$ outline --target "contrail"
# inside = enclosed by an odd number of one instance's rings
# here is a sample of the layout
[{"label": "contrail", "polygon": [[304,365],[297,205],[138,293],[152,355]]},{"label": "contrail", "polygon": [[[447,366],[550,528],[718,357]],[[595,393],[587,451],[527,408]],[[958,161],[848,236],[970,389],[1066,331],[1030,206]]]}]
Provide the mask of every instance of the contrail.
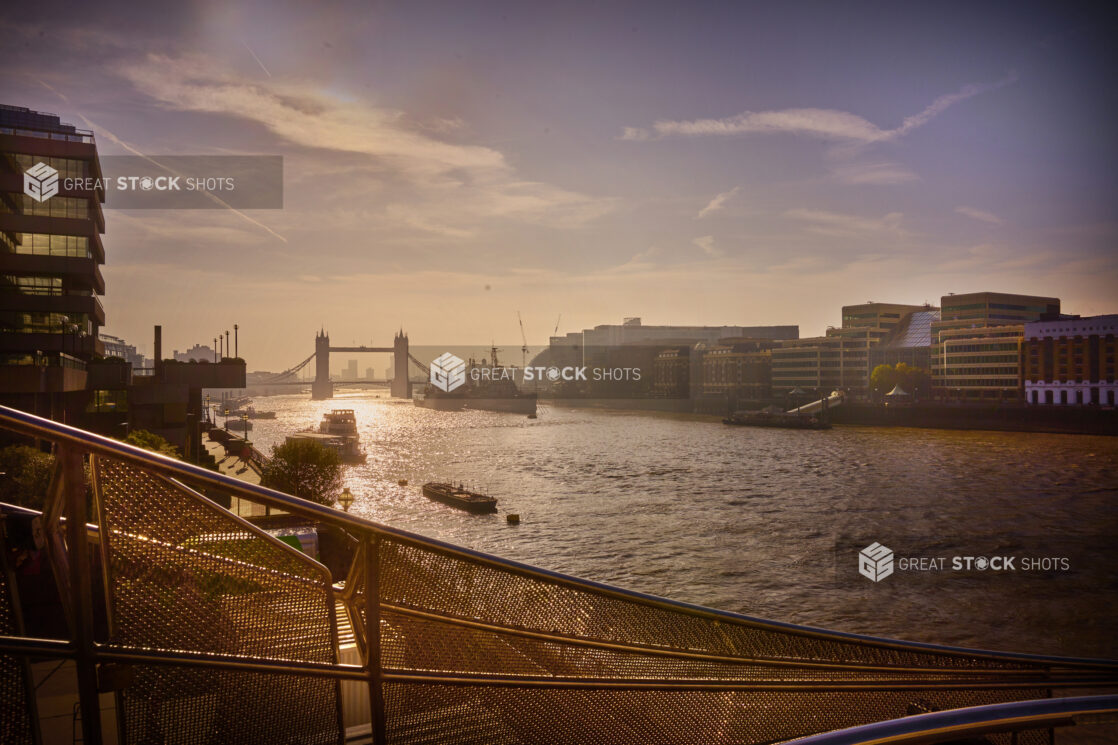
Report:
[{"label": "contrail", "polygon": [[31,78],[39,84],[48,90],[56,95],[65,102],[69,104],[69,99],[63,94],[48,84],[44,81],[38,78]]},{"label": "contrail", "polygon": [[[178,173],[148,156],[105,129],[96,125],[81,113],[77,114],[89,128],[96,130],[121,147],[137,156],[141,157],[156,166],[167,172],[181,177],[183,174]],[[239,216],[246,221],[259,227],[285,243],[289,242],[285,237],[261,222],[228,204],[210,192],[205,192],[206,196]],[[67,103],[71,103],[65,95],[42,80],[37,78],[31,78]]]},{"label": "contrail", "polygon": [[244,46],[249,53],[267,75],[270,79],[272,77],[271,73],[265,66],[249,45],[246,40],[242,39],[242,42]]},{"label": "contrail", "polygon": [[[81,113],[77,114],[90,129],[94,129],[116,144],[135,155],[140,157],[170,174],[182,177],[184,175],[175,171],[135,148],[104,128],[98,126]],[[216,203],[228,209],[248,222],[261,228],[287,244],[286,238],[263,223],[233,207],[217,196],[210,192],[204,192],[205,195]]]}]

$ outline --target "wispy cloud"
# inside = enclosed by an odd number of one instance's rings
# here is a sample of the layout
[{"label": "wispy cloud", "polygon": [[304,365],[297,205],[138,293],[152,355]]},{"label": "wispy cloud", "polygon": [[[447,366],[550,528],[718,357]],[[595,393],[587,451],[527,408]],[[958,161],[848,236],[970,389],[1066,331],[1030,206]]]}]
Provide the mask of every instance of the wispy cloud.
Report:
[{"label": "wispy cloud", "polygon": [[1002,224],[1003,220],[996,215],[987,211],[967,206],[960,206],[955,208],[955,212],[972,218],[981,221],[993,224]]},{"label": "wispy cloud", "polygon": [[[203,57],[192,55],[175,57],[151,54],[141,63],[121,64],[118,72],[143,93],[171,109],[231,116],[258,124],[289,143],[316,150],[371,157],[382,166],[384,172],[407,183],[410,190],[408,205],[394,212],[409,227],[449,237],[473,236],[473,228],[484,218],[502,218],[559,228],[579,226],[612,210],[612,203],[550,184],[523,179],[498,150],[485,146],[449,143],[432,136],[431,129],[413,125],[402,112],[331,96],[316,87],[274,79],[251,81],[219,68]],[[448,119],[440,124],[444,129],[460,127],[462,122]]]},{"label": "wispy cloud", "polygon": [[727,191],[720,193],[713,197],[707,205],[699,211],[695,219],[701,219],[709,215],[722,210],[728,200],[737,195],[740,191],[740,187],[735,187]]},{"label": "wispy cloud", "polygon": [[891,129],[884,129],[858,115],[836,109],[800,108],[754,112],[748,111],[729,117],[713,119],[679,120],[661,120],[654,123],[651,128],[626,127],[620,138],[626,140],[644,140],[673,136],[734,135],[752,133],[787,133],[829,140],[851,142],[864,144],[896,140],[927,123],[953,105],[987,91],[993,90],[1016,81],[1016,73],[1011,73],[1004,79],[991,83],[973,83],[965,85],[957,91],[940,96],[918,113],[905,118],[899,126]]},{"label": "wispy cloud", "polygon": [[909,234],[902,226],[903,213],[891,212],[879,218],[869,218],[860,216],[803,208],[798,208],[783,212],[784,216],[803,224],[808,232],[834,237],[862,237],[870,235],[891,235],[897,237],[905,236]]},{"label": "wispy cloud", "polygon": [[892,185],[906,183],[919,180],[919,176],[902,164],[891,162],[878,162],[876,163],[852,163],[838,166],[832,169],[832,177],[840,183],[852,185]]},{"label": "wispy cloud", "polygon": [[692,243],[704,251],[707,256],[714,258],[718,258],[723,256],[724,252],[715,245],[715,240],[713,236],[707,235],[692,239]]}]

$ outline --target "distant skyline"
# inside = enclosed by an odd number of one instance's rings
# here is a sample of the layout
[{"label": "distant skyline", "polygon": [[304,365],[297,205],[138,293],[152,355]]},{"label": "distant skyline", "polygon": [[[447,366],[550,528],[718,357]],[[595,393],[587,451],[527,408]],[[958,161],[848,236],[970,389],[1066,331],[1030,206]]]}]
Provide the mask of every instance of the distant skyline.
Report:
[{"label": "distant skyline", "polygon": [[44,2],[0,9],[0,42],[8,53],[0,74],[0,102],[45,111],[95,133],[101,155],[278,154],[285,160],[285,209],[272,211],[106,210],[106,330],[151,353],[151,326],[163,325],[165,349],[185,349],[239,323],[240,350],[252,369],[283,369],[308,356],[320,326],[344,342],[386,345],[401,326],[416,345],[482,345],[519,340],[518,310],[532,347],[545,343],[561,314],[560,334],[640,315],[646,324],[799,325],[803,337],[840,324],[840,306],[868,301],[937,304],[941,295],[985,290],[1058,296],[1066,312],[1086,315],[1118,312],[1116,98],[1110,25],[1089,5],[726,3],[183,3],[149,6]]}]

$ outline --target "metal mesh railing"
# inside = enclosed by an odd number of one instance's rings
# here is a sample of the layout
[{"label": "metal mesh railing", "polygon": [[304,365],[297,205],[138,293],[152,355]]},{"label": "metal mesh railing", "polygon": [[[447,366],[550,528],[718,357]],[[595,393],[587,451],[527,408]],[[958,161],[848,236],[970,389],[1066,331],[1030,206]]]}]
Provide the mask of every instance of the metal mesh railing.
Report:
[{"label": "metal mesh railing", "polygon": [[[33,721],[34,707],[32,701],[33,693],[26,659],[0,651],[0,743],[32,743],[35,725]],[[23,635],[16,599],[14,576],[9,565],[4,517],[0,514],[0,636],[15,637]]]},{"label": "metal mesh railing", "polygon": [[[344,740],[341,681],[367,683],[367,724],[376,743],[772,743],[913,714],[1046,698],[1064,690],[1118,687],[1118,663],[968,650],[872,638],[771,622],[664,600],[550,572],[410,534],[18,412],[0,409],[0,426],[56,442],[57,468],[44,520],[72,634],[70,641],[36,640],[9,625],[0,629],[0,692],[8,702],[23,690],[18,666],[27,659],[66,658],[75,660],[85,743],[101,738],[97,691],[116,692],[116,729],[121,743],[324,743]],[[327,568],[211,502],[201,490],[246,499],[348,532],[358,547],[338,600]],[[88,562],[83,458],[89,458],[100,570]],[[346,608],[362,664],[339,664],[337,600]],[[991,743],[1049,743],[1051,730],[1039,725],[1015,735],[988,733]],[[105,593],[105,629],[97,636],[95,592]],[[0,625],[14,614],[0,601]]]},{"label": "metal mesh railing", "polygon": [[[330,572],[298,551],[247,524],[181,484],[117,460],[93,456],[92,471],[105,572],[110,643],[131,648],[188,651],[237,658],[337,663],[337,643]],[[134,680],[120,691],[123,742],[134,743],[160,742],[172,731],[177,742],[210,742],[214,731],[240,742],[258,741],[266,732],[305,743],[337,742],[340,727],[337,680],[251,672],[228,672],[216,677],[200,668],[142,666],[134,670]]]}]

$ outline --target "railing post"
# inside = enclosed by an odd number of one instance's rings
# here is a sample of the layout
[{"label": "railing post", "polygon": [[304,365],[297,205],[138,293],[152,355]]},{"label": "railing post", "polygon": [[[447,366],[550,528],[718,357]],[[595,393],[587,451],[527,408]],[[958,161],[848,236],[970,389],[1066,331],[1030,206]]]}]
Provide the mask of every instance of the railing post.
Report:
[{"label": "railing post", "polygon": [[383,745],[387,742],[386,737],[385,705],[383,696],[382,679],[379,584],[380,578],[379,544],[380,540],[374,533],[366,537],[365,558],[365,600],[366,670],[368,677],[372,742],[376,745]]},{"label": "railing post", "polygon": [[86,527],[87,519],[85,477],[81,453],[69,445],[59,445],[58,458],[61,464],[67,509],[67,552],[69,561],[71,601],[73,612],[73,632],[76,668],[81,715],[83,742],[89,744],[101,744],[100,698],[98,693],[96,663],[94,653],[92,592]]}]

